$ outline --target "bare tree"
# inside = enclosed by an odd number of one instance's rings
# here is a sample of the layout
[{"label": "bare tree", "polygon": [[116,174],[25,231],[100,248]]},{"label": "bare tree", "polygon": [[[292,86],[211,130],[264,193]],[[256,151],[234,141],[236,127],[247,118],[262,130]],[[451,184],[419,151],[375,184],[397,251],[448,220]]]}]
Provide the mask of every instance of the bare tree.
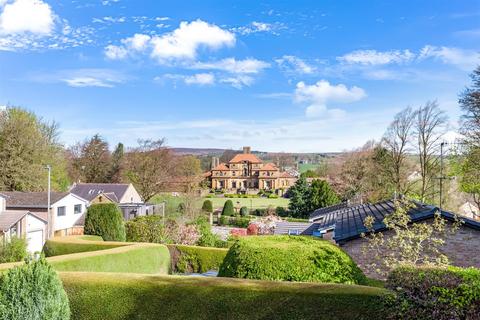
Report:
[{"label": "bare tree", "polygon": [[139,146],[130,150],[125,156],[125,170],[127,178],[133,184],[139,192],[143,200],[147,201],[163,189],[173,175],[173,156],[170,150],[164,146],[164,139],[155,141],[151,140],[139,140]]},{"label": "bare tree", "polygon": [[412,127],[414,122],[415,112],[412,111],[411,107],[407,107],[396,115],[393,121],[387,129],[382,140],[383,146],[388,150],[389,156],[391,159],[391,175],[396,191],[400,193],[406,193],[408,190],[408,186],[406,180],[406,173],[407,157],[409,149],[409,143],[412,136]]},{"label": "bare tree", "polygon": [[439,154],[440,140],[446,130],[448,119],[444,111],[440,110],[436,101],[428,101],[425,105],[421,106],[415,111],[414,132],[416,136],[416,145],[419,159],[421,180],[420,181],[420,189],[419,194],[422,202],[434,196],[435,177],[438,173],[439,167]]}]

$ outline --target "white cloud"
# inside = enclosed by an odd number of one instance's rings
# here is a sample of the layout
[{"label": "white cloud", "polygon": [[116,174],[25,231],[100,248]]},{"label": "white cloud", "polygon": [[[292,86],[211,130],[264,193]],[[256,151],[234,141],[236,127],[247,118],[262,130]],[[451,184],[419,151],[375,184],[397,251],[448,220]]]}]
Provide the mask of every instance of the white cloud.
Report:
[{"label": "white cloud", "polygon": [[213,74],[207,73],[200,73],[191,76],[187,76],[184,80],[186,84],[190,84],[207,85],[211,85],[215,83],[215,77]]},{"label": "white cloud", "polygon": [[111,5],[111,4],[119,2],[121,0],[102,0],[102,5],[107,6]]},{"label": "white cloud", "polygon": [[229,84],[233,87],[237,89],[241,89],[246,86],[249,86],[253,84],[254,80],[252,77],[245,75],[237,75],[239,76],[231,77],[227,77],[220,80],[220,82]]},{"label": "white cloud", "polygon": [[337,58],[337,60],[342,62],[351,64],[372,65],[382,65],[394,63],[403,63],[412,61],[415,57],[414,53],[407,49],[402,51],[398,50],[394,50],[381,52],[374,50],[357,50]]},{"label": "white cloud", "polygon": [[171,74],[163,74],[165,75],[155,77],[153,81],[157,81],[161,83],[165,80],[169,80],[173,81],[175,88],[177,81],[181,81],[188,85],[197,85],[201,86],[214,85],[216,80],[215,75],[208,73],[199,73],[193,75]]},{"label": "white cloud", "polygon": [[267,33],[271,33],[275,35],[278,35],[278,31],[286,28],[284,24],[278,22],[273,24],[269,23],[253,21],[249,24],[245,26],[237,27],[230,29],[234,32],[238,33],[242,35],[249,35],[255,33],[260,33],[262,32]]},{"label": "white cloud", "polygon": [[200,20],[196,20],[191,22],[181,22],[179,28],[169,33],[160,36],[156,36],[151,39],[152,49],[151,56],[161,62],[173,59],[193,59],[197,56],[197,52],[200,47],[205,47],[211,49],[218,49],[225,46],[227,47],[235,45],[235,35],[228,31],[224,30],[217,26]]},{"label": "white cloud", "polygon": [[303,60],[295,56],[289,55],[285,55],[280,58],[275,60],[279,67],[285,71],[288,72],[302,74],[309,74],[313,73],[316,69],[316,68],[308,64]]},{"label": "white cloud", "polygon": [[303,82],[297,83],[295,93],[294,100],[299,103],[307,103],[308,105],[306,111],[307,116],[322,116],[327,115],[337,117],[342,115],[344,111],[337,109],[329,109],[328,106],[331,103],[349,103],[361,100],[367,96],[364,90],[355,86],[348,88],[343,84],[333,85],[325,80],[321,80],[312,85],[307,85]]},{"label": "white cloud", "polygon": [[106,45],[104,52],[107,58],[113,60],[118,60],[123,59],[127,57],[128,53],[127,49],[121,46],[112,45],[108,45],[107,47]]},{"label": "white cloud", "polygon": [[69,86],[74,87],[104,87],[109,88],[113,87],[118,84],[124,83],[126,80],[125,76],[113,70],[105,69],[79,69],[75,70],[64,70],[52,76],[47,76],[43,79],[38,79],[36,80],[49,82],[54,81],[59,81],[65,83]]},{"label": "white cloud", "polygon": [[418,59],[423,59],[432,58],[437,59],[444,63],[449,64],[455,65],[461,68],[466,70],[470,70],[480,63],[480,53],[476,51],[444,46],[440,47],[428,45],[421,49]]},{"label": "white cloud", "polygon": [[173,31],[160,35],[151,36],[143,34],[136,34],[132,37],[121,40],[122,45],[110,45],[105,48],[105,53],[108,58],[115,59],[122,59],[138,51],[142,51],[150,47],[149,55],[161,63],[166,63],[175,60],[192,60],[196,58],[199,49],[203,47],[214,50],[223,47],[233,46],[236,40],[234,34],[215,25],[200,20],[196,20],[191,22],[181,22],[179,27]]},{"label": "white cloud", "polygon": [[0,15],[0,34],[14,34],[26,32],[43,35],[47,35],[51,33],[54,26],[54,22],[55,16],[50,6],[46,3],[40,0],[17,0],[5,4]]},{"label": "white cloud", "polygon": [[264,69],[270,67],[269,63],[260,60],[249,58],[242,60],[237,60],[234,58],[227,58],[222,60],[213,62],[198,62],[193,64],[192,68],[196,69],[215,70],[219,70],[237,74],[255,74],[260,72]]}]

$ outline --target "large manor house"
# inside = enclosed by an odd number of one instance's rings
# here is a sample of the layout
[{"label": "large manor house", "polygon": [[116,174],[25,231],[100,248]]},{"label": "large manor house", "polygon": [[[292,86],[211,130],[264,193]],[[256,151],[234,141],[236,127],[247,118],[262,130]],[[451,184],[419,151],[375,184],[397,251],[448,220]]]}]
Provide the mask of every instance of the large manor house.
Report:
[{"label": "large manor house", "polygon": [[281,172],[279,168],[273,163],[265,163],[252,153],[250,147],[243,147],[243,153],[235,155],[228,163],[219,163],[219,158],[214,158],[212,165],[212,169],[210,173],[211,187],[217,190],[221,189],[236,192],[251,192],[261,190],[276,190],[287,189],[295,183],[296,177],[286,172]]}]

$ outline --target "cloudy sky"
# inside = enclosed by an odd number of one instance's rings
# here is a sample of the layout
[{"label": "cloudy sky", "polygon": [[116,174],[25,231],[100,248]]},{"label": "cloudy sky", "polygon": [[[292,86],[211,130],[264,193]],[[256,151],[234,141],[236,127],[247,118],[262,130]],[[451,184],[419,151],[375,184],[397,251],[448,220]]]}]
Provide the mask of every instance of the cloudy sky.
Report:
[{"label": "cloudy sky", "polygon": [[417,106],[434,98],[450,116],[451,130],[455,130],[460,112],[457,102],[459,92],[469,83],[469,74],[480,61],[480,0],[394,1],[229,1],[51,0],[0,0],[0,105],[24,106],[47,119],[60,122],[63,143],[72,144],[98,132],[113,144],[120,141],[133,146],[139,138],[166,138],[171,147],[193,147],[237,148],[250,144],[255,150],[309,152],[341,151],[362,145],[366,140],[380,138],[393,115],[405,106]]}]

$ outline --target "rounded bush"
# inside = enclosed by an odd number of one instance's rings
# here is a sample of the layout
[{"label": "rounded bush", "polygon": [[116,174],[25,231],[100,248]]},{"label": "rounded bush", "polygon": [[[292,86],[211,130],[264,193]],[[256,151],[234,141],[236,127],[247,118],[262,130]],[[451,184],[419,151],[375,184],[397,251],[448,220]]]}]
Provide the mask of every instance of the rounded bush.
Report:
[{"label": "rounded bush", "polygon": [[246,206],[242,206],[244,207],[241,207],[240,211],[240,215],[243,217],[247,216],[249,212],[248,208]]},{"label": "rounded bush", "polygon": [[205,200],[203,203],[202,207],[202,211],[209,213],[213,212],[213,205],[211,200]]},{"label": "rounded bush", "polygon": [[97,235],[102,237],[106,241],[126,241],[126,235],[124,222],[121,211],[115,203],[103,203],[101,204],[94,204],[89,207],[86,214],[85,221],[84,234],[89,235]]},{"label": "rounded bush", "polygon": [[232,201],[231,200],[227,200],[224,204],[224,206],[222,211],[222,215],[229,216],[233,216],[235,214],[234,210],[234,206]]},{"label": "rounded bush", "polygon": [[231,247],[219,271],[219,276],[252,279],[333,283],[362,284],[366,282],[366,277],[351,258],[342,249],[327,241],[309,237],[293,236],[260,236],[241,238]]},{"label": "rounded bush", "polygon": [[29,262],[24,265],[9,270],[0,277],[0,319],[23,320],[37,319],[58,320],[66,320],[70,319],[70,311],[68,298],[63,288],[62,283],[54,269],[44,259],[34,262]]}]

